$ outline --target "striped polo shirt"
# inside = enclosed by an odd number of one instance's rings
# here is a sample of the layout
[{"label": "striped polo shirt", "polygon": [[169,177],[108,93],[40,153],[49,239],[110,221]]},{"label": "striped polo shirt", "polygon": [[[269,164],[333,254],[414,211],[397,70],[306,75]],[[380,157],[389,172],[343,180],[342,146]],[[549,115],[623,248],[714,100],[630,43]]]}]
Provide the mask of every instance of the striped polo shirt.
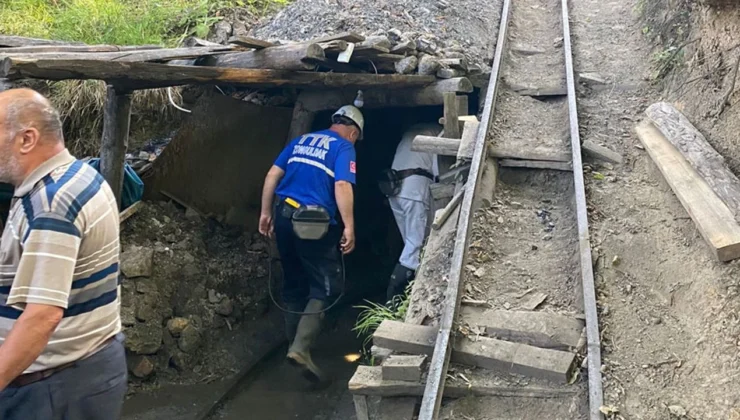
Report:
[{"label": "striped polo shirt", "polygon": [[27,304],[42,304],[64,308],[63,318],[43,352],[25,373],[45,370],[84,358],[98,350],[105,341],[121,330],[118,277],[119,267],[119,216],[115,199],[111,189],[98,172],[88,165],[76,159],[64,150],[35,169],[15,191],[10,213],[0,241],[0,345],[5,340]]}]

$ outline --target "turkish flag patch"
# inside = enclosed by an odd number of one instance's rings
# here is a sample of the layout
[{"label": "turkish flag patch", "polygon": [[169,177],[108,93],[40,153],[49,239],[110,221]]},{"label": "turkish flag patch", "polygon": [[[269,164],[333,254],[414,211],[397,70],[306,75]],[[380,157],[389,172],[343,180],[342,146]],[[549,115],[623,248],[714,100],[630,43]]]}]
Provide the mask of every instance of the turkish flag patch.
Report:
[{"label": "turkish flag patch", "polygon": [[355,161],[351,161],[350,164],[350,172],[354,174],[356,174],[356,163]]}]

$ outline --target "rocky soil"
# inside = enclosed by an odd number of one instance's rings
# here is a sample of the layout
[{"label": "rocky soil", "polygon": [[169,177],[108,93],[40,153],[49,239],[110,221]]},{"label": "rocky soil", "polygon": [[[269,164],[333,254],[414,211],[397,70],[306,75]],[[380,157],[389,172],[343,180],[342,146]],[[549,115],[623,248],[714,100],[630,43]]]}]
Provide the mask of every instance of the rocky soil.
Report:
[{"label": "rocky soil", "polygon": [[172,203],[146,203],[142,209],[125,223],[122,233],[121,271],[123,275],[122,288],[122,315],[130,370],[137,386],[149,387],[171,382],[188,383],[217,379],[230,374],[240,366],[234,355],[223,353],[223,342],[230,332],[245,323],[257,322],[268,308],[267,285],[267,245],[261,237],[245,233],[240,229],[222,226],[215,221],[202,219],[197,213],[183,210]]}]

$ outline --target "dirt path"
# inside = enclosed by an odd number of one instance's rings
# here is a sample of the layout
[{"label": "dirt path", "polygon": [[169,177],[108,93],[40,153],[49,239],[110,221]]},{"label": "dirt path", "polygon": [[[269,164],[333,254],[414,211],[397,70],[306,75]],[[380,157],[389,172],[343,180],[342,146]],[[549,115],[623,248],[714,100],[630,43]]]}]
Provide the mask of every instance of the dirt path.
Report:
[{"label": "dirt path", "polygon": [[651,420],[675,418],[714,419],[739,418],[737,389],[739,372],[737,359],[737,304],[727,299],[737,295],[737,264],[724,265],[715,261],[684,210],[646,153],[638,148],[639,143],[632,130],[644,110],[658,96],[643,79],[650,74],[650,51],[634,12],[637,1],[571,0],[571,19],[573,23],[576,70],[582,72],[598,72],[609,80],[609,84],[581,90],[579,97],[582,137],[621,152],[626,158],[623,166],[597,165],[593,168],[606,176],[603,181],[587,175],[593,247],[598,250],[597,277],[603,341],[605,404],[618,408],[622,418]]}]

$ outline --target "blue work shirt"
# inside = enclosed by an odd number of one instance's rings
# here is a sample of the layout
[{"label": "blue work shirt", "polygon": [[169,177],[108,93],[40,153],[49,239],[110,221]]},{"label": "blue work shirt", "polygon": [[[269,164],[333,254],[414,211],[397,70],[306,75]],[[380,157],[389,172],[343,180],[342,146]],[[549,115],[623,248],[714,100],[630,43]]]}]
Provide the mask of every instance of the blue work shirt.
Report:
[{"label": "blue work shirt", "polygon": [[276,194],[282,199],[291,198],[302,205],[318,205],[325,208],[332,218],[333,223],[336,223],[337,204],[335,196],[335,182],[344,181],[356,184],[356,154],[352,143],[330,129],[317,132],[303,135],[294,139],[290,143],[281,153],[274,164],[285,171],[285,175],[277,187]]}]

